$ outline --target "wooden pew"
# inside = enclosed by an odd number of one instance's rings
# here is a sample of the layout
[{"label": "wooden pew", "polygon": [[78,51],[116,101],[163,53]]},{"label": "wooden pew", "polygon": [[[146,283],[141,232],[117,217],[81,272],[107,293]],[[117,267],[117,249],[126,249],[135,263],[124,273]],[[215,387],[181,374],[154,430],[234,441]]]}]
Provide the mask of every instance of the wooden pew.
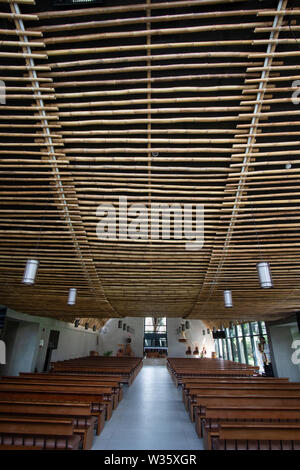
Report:
[{"label": "wooden pew", "polygon": [[227,369],[229,370],[215,369],[205,369],[193,372],[193,373],[186,369],[177,369],[175,374],[173,374],[173,379],[175,383],[176,387],[177,387],[181,384],[183,380],[200,377],[249,377],[254,376],[253,370],[245,369],[239,370],[235,370]]},{"label": "wooden pew", "polygon": [[42,447],[35,446],[31,446],[13,445],[0,445],[0,451],[6,450],[10,451],[14,451],[21,450],[21,451],[26,450],[30,450],[28,451],[35,450],[42,450]]},{"label": "wooden pew", "polygon": [[82,390],[86,390],[95,389],[97,392],[102,390],[104,388],[112,388],[113,405],[113,409],[117,408],[119,400],[120,389],[115,382],[100,382],[98,383],[94,382],[91,384],[75,380],[70,380],[66,379],[57,381],[53,379],[52,380],[50,375],[46,378],[40,379],[17,377],[3,377],[0,383],[0,387],[2,383],[9,384],[28,385],[45,386],[46,384],[48,389],[51,386],[61,386],[69,388],[81,388]]},{"label": "wooden pew", "polygon": [[239,424],[232,423],[228,424],[220,424],[219,438],[213,439],[212,442],[213,449],[218,450],[300,450],[300,423],[296,424],[292,423],[287,424],[281,423],[245,423]]},{"label": "wooden pew", "polygon": [[34,446],[35,444],[39,447],[45,448],[48,450],[78,450],[81,442],[80,436],[74,434],[74,423],[72,419],[48,418],[10,417],[4,417],[0,416],[0,445],[27,445]]},{"label": "wooden pew", "polygon": [[259,388],[249,389],[216,389],[205,389],[200,393],[191,397],[190,402],[190,406],[189,411],[192,422],[194,421],[194,410],[195,406],[198,406],[199,400],[201,400],[203,396],[209,397],[210,396],[214,397],[217,396],[220,400],[224,397],[241,398],[248,398],[255,397],[262,398],[264,397],[268,399],[284,397],[289,398],[294,398],[300,400],[300,390],[272,389],[274,390]]},{"label": "wooden pew", "polygon": [[[43,383],[39,385],[29,384],[10,383],[0,382],[0,393],[7,391],[14,393],[20,391],[29,396],[31,393],[37,395],[45,392],[50,393],[57,394],[57,397],[64,397],[64,395],[69,395],[75,398],[78,397],[78,401],[86,401],[79,398],[82,397],[91,397],[91,401],[95,397],[94,403],[99,403],[106,406],[106,419],[110,420],[113,408],[113,393],[111,387],[104,387],[100,388],[96,387],[89,387],[71,386],[65,387],[63,384],[59,385],[50,385],[47,383]],[[75,401],[71,399],[65,401]]]},{"label": "wooden pew", "polygon": [[234,387],[243,388],[259,386],[264,386],[265,388],[279,385],[284,386],[288,384],[293,384],[292,389],[296,384],[300,385],[299,383],[291,383],[286,379],[283,380],[279,379],[267,378],[270,380],[265,380],[265,378],[260,377],[248,380],[248,378],[238,378],[240,379],[232,378],[224,379],[224,378],[213,381],[210,379],[203,379],[196,382],[192,382],[186,381],[182,383],[182,397],[186,406],[187,402],[188,396],[193,394],[197,394],[197,389],[208,387],[215,387],[216,389],[222,387]]},{"label": "wooden pew", "polygon": [[121,376],[117,376],[105,375],[102,376],[90,374],[89,375],[65,373],[28,373],[20,372],[19,377],[38,379],[45,380],[53,380],[56,382],[74,381],[82,383],[87,383],[91,385],[100,385],[118,387],[119,389],[119,401],[121,401],[123,397],[123,380]]},{"label": "wooden pew", "polygon": [[257,383],[253,384],[223,384],[203,385],[198,387],[194,389],[188,389],[189,393],[186,393],[184,402],[186,406],[187,411],[192,412],[191,408],[193,399],[198,395],[207,394],[215,394],[215,392],[222,394],[228,392],[233,395],[247,394],[251,395],[255,394],[266,395],[275,395],[281,392],[285,393],[287,391],[291,395],[300,396],[300,383],[278,384],[274,384]]},{"label": "wooden pew", "polygon": [[121,358],[117,357],[97,357],[90,356],[86,357],[51,363],[51,372],[58,372],[82,374],[86,374],[111,375],[111,376],[118,375],[122,375],[122,381],[130,385],[133,381],[142,367],[143,363],[142,358],[133,358],[125,357]]},{"label": "wooden pew", "polygon": [[283,422],[289,421],[292,422],[300,422],[300,404],[298,408],[263,408],[257,407],[253,408],[245,407],[232,407],[228,408],[216,407],[207,407],[205,410],[205,418],[203,418],[202,423],[203,427],[202,432],[196,428],[196,431],[199,437],[203,436],[204,440],[204,445],[206,450],[211,450],[212,446],[211,442],[212,438],[220,437],[219,436],[220,425],[224,423],[228,424],[232,422],[242,424],[248,421],[251,422],[276,422],[274,421]]},{"label": "wooden pew", "polygon": [[[0,416],[5,417],[17,416],[30,417],[43,417],[72,418],[75,422],[74,433],[83,436],[83,449],[88,450],[92,448],[94,433],[94,428],[96,420],[96,417],[92,416],[90,405],[85,403],[48,403],[36,402],[38,403],[13,401],[0,401]],[[101,430],[103,429],[104,423],[104,412],[101,424]]]},{"label": "wooden pew", "polygon": [[46,389],[34,390],[28,390],[12,388],[4,390],[0,388],[0,401],[7,401],[11,400],[18,401],[45,402],[45,401],[53,403],[66,403],[70,402],[74,403],[89,403],[92,416],[96,416],[98,421],[97,430],[97,435],[100,435],[102,429],[101,424],[103,420],[103,415],[106,411],[106,404],[103,400],[103,395],[83,392],[76,392],[68,390],[60,391],[50,391]]},{"label": "wooden pew", "polygon": [[215,396],[202,395],[201,397],[197,397],[197,405],[194,409],[194,413],[196,428],[197,432],[201,434],[202,424],[202,419],[205,419],[206,415],[206,408],[219,407],[231,409],[232,407],[243,408],[293,408],[298,409],[300,401],[298,397],[291,397],[284,395],[275,397],[259,396],[220,396],[216,394]]},{"label": "wooden pew", "polygon": [[176,386],[178,386],[184,378],[202,377],[209,376],[221,377],[244,376],[259,376],[258,366],[250,366],[246,364],[242,364],[231,361],[216,359],[198,359],[168,358],[167,363],[167,367]]}]

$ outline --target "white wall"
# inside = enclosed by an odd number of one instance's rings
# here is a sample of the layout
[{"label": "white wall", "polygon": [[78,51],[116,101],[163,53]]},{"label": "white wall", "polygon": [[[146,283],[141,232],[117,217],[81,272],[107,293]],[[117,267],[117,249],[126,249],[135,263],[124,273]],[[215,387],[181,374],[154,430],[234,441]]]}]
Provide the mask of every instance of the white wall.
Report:
[{"label": "white wall", "polygon": [[[207,358],[211,357],[211,353],[215,351],[215,346],[214,341],[212,337],[212,331],[209,335],[207,332],[208,327],[200,320],[188,320],[190,324],[190,329],[185,331],[187,342],[185,343],[179,343],[176,331],[177,329],[185,320],[181,318],[168,318],[167,321],[168,347],[168,357],[190,357],[185,354],[188,346],[191,346],[192,353],[197,344],[200,353],[204,345],[207,352]],[[205,335],[203,335],[203,330],[205,331]]]},{"label": "white wall", "polygon": [[[125,344],[128,337],[132,339],[131,345],[133,352],[136,357],[143,357],[143,349],[144,318],[123,318],[122,322],[134,329],[136,333],[130,333],[118,328],[119,319],[110,319],[100,331],[93,332],[91,329],[85,330],[83,326],[75,327],[73,323],[68,323],[49,318],[36,316],[32,316],[9,309],[7,311],[7,319],[8,325],[6,343],[7,341],[7,361],[6,365],[0,365],[0,375],[17,375],[21,372],[43,371],[46,355],[50,332],[52,330],[56,330],[60,332],[58,344],[58,348],[52,351],[51,361],[57,361],[80,357],[89,355],[91,350],[97,351],[101,355],[107,351],[113,351],[113,356],[115,356],[120,344]],[[44,346],[40,347],[40,340],[43,340]]]},{"label": "white wall", "polygon": [[[93,332],[91,329],[87,330],[80,326],[76,328],[73,323],[68,323],[45,317],[32,316],[8,309],[7,314],[8,323],[10,327],[8,331],[8,339],[10,343],[7,347],[7,351],[10,351],[6,366],[0,366],[0,374],[5,375],[16,375],[20,372],[43,371],[49,338],[50,330],[58,330],[60,334],[57,349],[52,352],[51,361],[64,360],[84,356],[88,356],[91,350],[95,350],[101,355],[107,351],[113,351],[112,356],[116,355],[120,344],[125,344],[128,337],[132,339],[131,346],[135,357],[143,357],[144,323],[144,318],[136,317],[130,317],[122,318],[122,322],[134,329],[134,334],[118,328],[119,318],[110,319],[100,331]],[[189,345],[193,351],[197,344],[200,352],[204,344],[207,351],[207,357],[211,357],[211,353],[214,349],[214,341],[211,334],[207,334],[207,326],[200,320],[190,320],[190,329],[186,331],[187,343],[179,343],[176,330],[184,320],[180,318],[167,318],[168,352],[169,357],[186,357],[185,352]],[[40,346],[41,339],[45,345]],[[202,334],[205,329],[205,335]]]},{"label": "white wall", "polygon": [[[64,322],[49,318],[36,316],[32,316],[8,309],[7,314],[8,324],[15,326],[14,330],[10,328],[10,333],[7,341],[11,342],[7,346],[7,350],[12,352],[7,353],[7,362],[6,366],[0,366],[0,373],[3,375],[17,375],[20,371],[25,372],[33,372],[36,368],[38,372],[43,370],[49,337],[50,330],[58,330],[60,333],[57,350],[53,350],[51,361],[69,359],[74,357],[87,356],[91,350],[99,351],[99,331],[86,330],[82,327],[75,328],[73,324]],[[40,348],[40,339],[44,340],[44,346]]]},{"label": "white wall", "polygon": [[119,319],[110,319],[102,329],[100,335],[100,350],[101,354],[107,351],[113,351],[113,356],[115,356],[120,344],[126,344],[126,339],[130,337],[131,339],[131,347],[133,352],[136,357],[143,357],[143,347],[144,325],[144,318],[134,317],[127,317],[121,319],[123,325],[124,323],[134,329],[135,333],[133,334],[118,328]]},{"label": "white wall", "polygon": [[273,364],[274,372],[280,377],[288,377],[292,381],[300,381],[300,366],[292,363],[292,355],[295,350],[291,348],[292,344],[295,339],[300,340],[300,337],[296,323],[295,324],[273,325],[269,325],[269,333],[271,340],[273,355],[273,362],[275,361],[275,368]]}]

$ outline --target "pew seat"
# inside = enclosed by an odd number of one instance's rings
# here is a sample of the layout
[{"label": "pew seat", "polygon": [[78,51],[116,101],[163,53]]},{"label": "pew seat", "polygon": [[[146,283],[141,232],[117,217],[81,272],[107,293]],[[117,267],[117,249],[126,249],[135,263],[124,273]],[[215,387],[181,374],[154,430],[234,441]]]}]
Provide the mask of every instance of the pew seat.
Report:
[{"label": "pew seat", "polygon": [[231,423],[229,424],[220,424],[220,430],[219,437],[212,438],[212,449],[215,450],[265,450],[300,450],[300,424],[268,423]]},{"label": "pew seat", "polygon": [[74,420],[70,419],[60,419],[25,417],[8,417],[0,416],[0,445],[11,446],[25,446],[36,447],[48,450],[79,450],[82,446],[82,440],[80,435],[74,433]]}]

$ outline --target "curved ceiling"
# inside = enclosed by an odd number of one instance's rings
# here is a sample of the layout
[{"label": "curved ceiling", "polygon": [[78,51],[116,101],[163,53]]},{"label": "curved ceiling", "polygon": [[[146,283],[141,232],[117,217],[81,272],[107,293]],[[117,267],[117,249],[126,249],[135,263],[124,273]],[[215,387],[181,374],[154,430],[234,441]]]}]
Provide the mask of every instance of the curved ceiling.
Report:
[{"label": "curved ceiling", "polygon": [[[94,6],[53,7],[51,2],[24,0],[1,3],[1,79],[5,83],[6,102],[1,104],[0,129],[1,140],[0,273],[1,303],[24,312],[70,320],[80,317],[97,318],[132,316],[156,316],[201,318],[216,324],[232,320],[277,319],[299,309],[299,221],[299,105],[298,101],[300,40],[299,9],[295,0],[270,1],[200,0],[164,2],[160,1],[103,1]],[[204,204],[204,246],[197,250],[186,250],[186,239],[153,239],[149,225],[142,239],[98,239],[96,231],[98,221],[97,206],[110,203],[116,210],[117,234],[123,221],[119,211],[119,196],[127,198],[128,205],[139,204],[148,209],[155,204]],[[275,289],[260,289],[255,264],[261,259],[270,262]],[[26,259],[39,257],[39,271],[34,286],[23,286],[21,282]],[[223,289],[232,289],[234,307],[226,310],[223,303]],[[73,306],[66,305],[69,287],[77,287],[77,303]],[[135,218],[129,214],[128,224]]]}]

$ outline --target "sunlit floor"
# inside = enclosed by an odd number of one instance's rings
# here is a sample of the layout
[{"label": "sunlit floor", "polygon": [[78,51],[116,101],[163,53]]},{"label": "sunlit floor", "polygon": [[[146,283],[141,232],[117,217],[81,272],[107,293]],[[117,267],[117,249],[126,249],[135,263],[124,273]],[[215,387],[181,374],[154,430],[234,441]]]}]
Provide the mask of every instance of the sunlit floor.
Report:
[{"label": "sunlit floor", "polygon": [[124,397],[117,408],[113,413],[111,420],[105,423],[105,427],[100,436],[95,436],[93,450],[181,450],[203,450],[203,442],[196,434],[194,425],[190,420],[182,401],[181,388],[176,388],[167,370],[164,360],[157,360],[145,359],[144,366],[131,387],[124,387]]}]

